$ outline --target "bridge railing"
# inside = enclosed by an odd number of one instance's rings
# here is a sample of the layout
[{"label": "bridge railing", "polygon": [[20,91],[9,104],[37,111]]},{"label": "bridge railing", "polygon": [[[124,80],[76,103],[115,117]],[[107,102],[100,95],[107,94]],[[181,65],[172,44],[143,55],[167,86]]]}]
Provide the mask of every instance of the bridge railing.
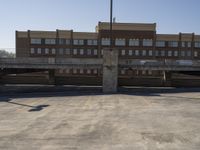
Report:
[{"label": "bridge railing", "polygon": [[[4,65],[8,64],[11,65],[13,64],[18,65],[16,64],[23,65],[101,65],[103,64],[103,60],[100,58],[0,58],[0,64],[4,64]],[[200,67],[200,61],[196,60],[120,60],[119,62],[119,66],[124,67],[148,67],[192,67]]]},{"label": "bridge railing", "polygon": [[82,58],[51,58],[0,58],[0,64],[14,64],[33,65],[65,65],[70,64],[90,65],[90,64],[92,65],[96,64],[97,65],[101,65],[103,63],[102,60],[103,59],[86,58],[82,59]]},{"label": "bridge railing", "polygon": [[0,63],[7,64],[48,64],[48,59],[44,58],[0,58]]},{"label": "bridge railing", "polygon": [[152,66],[156,65],[173,66],[194,66],[192,65],[196,66],[200,66],[200,61],[196,60],[132,60],[128,59],[126,60],[120,60],[119,64],[122,65],[137,65],[141,66],[148,65]]}]

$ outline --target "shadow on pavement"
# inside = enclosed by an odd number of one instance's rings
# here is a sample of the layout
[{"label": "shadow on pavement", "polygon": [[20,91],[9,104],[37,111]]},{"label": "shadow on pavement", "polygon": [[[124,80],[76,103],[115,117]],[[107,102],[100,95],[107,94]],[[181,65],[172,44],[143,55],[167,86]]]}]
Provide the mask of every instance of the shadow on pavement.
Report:
[{"label": "shadow on pavement", "polygon": [[4,102],[15,105],[26,107],[31,108],[28,110],[29,112],[40,111],[44,109],[44,108],[49,106],[51,105],[40,105],[34,106],[20,103],[14,102],[13,102],[11,98],[7,97],[0,97],[0,102]]},{"label": "shadow on pavement", "polygon": [[[79,96],[88,96],[109,95],[113,95],[111,94],[106,94],[102,93],[102,87],[98,86],[56,86],[26,85],[11,85],[9,86],[0,86],[0,103],[3,96],[4,97],[8,97],[8,99],[17,98],[25,98],[50,97]],[[139,96],[161,96],[161,94],[184,93],[191,92],[195,93],[196,92],[200,92],[200,88],[183,88],[153,87],[119,87],[119,91],[115,94],[121,94]],[[38,107],[38,110],[42,108]]]}]

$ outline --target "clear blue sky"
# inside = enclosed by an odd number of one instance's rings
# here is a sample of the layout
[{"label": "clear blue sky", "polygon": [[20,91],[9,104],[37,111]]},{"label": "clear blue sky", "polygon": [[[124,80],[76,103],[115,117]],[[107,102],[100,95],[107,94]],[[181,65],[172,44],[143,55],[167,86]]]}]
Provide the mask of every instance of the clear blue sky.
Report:
[{"label": "clear blue sky", "polygon": [[[76,31],[94,31],[95,27],[99,21],[109,21],[109,6],[110,0],[0,0],[0,48],[15,48],[15,30],[45,30],[68,29],[72,29]],[[194,32],[197,34],[200,34],[200,16],[199,18],[200,10],[199,8],[200,4],[200,0],[114,0],[114,15],[117,19],[116,18],[117,22],[122,22],[157,23],[157,33],[165,33]]]}]

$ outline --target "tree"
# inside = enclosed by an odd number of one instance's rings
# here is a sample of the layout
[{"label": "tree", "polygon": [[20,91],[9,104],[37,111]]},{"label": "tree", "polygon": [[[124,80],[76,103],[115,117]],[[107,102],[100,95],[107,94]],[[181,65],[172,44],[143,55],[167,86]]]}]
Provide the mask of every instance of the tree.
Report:
[{"label": "tree", "polygon": [[11,52],[7,52],[6,50],[0,50],[0,58],[15,58],[15,54]]}]

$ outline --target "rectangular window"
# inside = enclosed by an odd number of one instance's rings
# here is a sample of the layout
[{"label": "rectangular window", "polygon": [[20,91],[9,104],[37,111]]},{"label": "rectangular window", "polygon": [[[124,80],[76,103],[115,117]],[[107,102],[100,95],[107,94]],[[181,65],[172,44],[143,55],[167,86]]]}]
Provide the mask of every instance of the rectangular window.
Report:
[{"label": "rectangular window", "polygon": [[146,74],[146,70],[142,70],[142,75],[145,75]]},{"label": "rectangular window", "polygon": [[156,41],[156,47],[165,47],[165,41]]},{"label": "rectangular window", "polygon": [[186,47],[186,42],[181,42],[181,46],[184,47]]},{"label": "rectangular window", "polygon": [[198,57],[198,52],[196,51],[194,51],[194,57]]},{"label": "rectangular window", "polygon": [[45,39],[45,44],[53,45],[56,44],[56,40],[54,39]]},{"label": "rectangular window", "polygon": [[63,48],[59,48],[59,54],[62,55],[64,54],[64,49]]},{"label": "rectangular window", "polygon": [[56,54],[56,49],[54,47],[52,50],[52,54]]},{"label": "rectangular window", "polygon": [[129,46],[139,46],[139,39],[129,39]]},{"label": "rectangular window", "polygon": [[125,46],[126,41],[124,40],[126,39],[116,39],[115,41],[115,45],[118,46]]},{"label": "rectangular window", "polygon": [[129,56],[132,56],[133,55],[133,51],[131,50],[129,50]]},{"label": "rectangular window", "polygon": [[39,39],[31,39],[31,44],[41,44],[41,41],[43,40]]},{"label": "rectangular window", "polygon": [[73,74],[77,74],[77,69],[73,69]]},{"label": "rectangular window", "polygon": [[35,49],[33,48],[31,48],[31,54],[34,54],[35,53]]},{"label": "rectangular window", "polygon": [[200,42],[195,42],[195,48],[200,48]]},{"label": "rectangular window", "polygon": [[101,40],[101,44],[104,46],[106,46],[110,45],[110,39],[108,38],[102,38]]},{"label": "rectangular window", "polygon": [[165,51],[163,50],[161,50],[161,56],[164,57],[165,55]]},{"label": "rectangular window", "polygon": [[70,69],[66,69],[65,72],[66,74],[70,74]]},{"label": "rectangular window", "polygon": [[87,55],[92,55],[92,53],[91,49],[87,49]]},{"label": "rectangular window", "polygon": [[82,69],[80,69],[80,74],[83,74],[84,72],[84,70]]},{"label": "rectangular window", "polygon": [[148,75],[152,75],[152,70],[148,70]]},{"label": "rectangular window", "polygon": [[169,41],[168,44],[169,47],[178,47],[178,42],[176,41]]},{"label": "rectangular window", "polygon": [[190,48],[192,44],[190,43],[192,42],[187,42],[187,47],[189,47]]},{"label": "rectangular window", "polygon": [[97,40],[87,40],[87,44],[90,45],[97,45]]},{"label": "rectangular window", "polygon": [[97,69],[94,69],[93,72],[95,74],[99,73],[98,72]]},{"label": "rectangular window", "polygon": [[66,48],[68,49],[65,49],[65,53],[66,55],[70,55],[70,49]]},{"label": "rectangular window", "polygon": [[73,54],[76,55],[77,55],[77,49],[73,49]]},{"label": "rectangular window", "polygon": [[82,49],[80,49],[80,55],[84,55],[84,50]]},{"label": "rectangular window", "polygon": [[121,50],[121,54],[122,56],[126,55],[126,51],[125,50]]},{"label": "rectangular window", "polygon": [[49,48],[45,48],[45,54],[49,54]]},{"label": "rectangular window", "polygon": [[171,57],[172,55],[172,51],[168,51],[168,57]]},{"label": "rectangular window", "polygon": [[181,43],[181,47],[191,47],[191,42],[182,41]]},{"label": "rectangular window", "polygon": [[68,39],[59,39],[59,45],[70,45],[70,40]]},{"label": "rectangular window", "polygon": [[73,42],[74,45],[84,45],[84,40],[82,40],[74,39]]},{"label": "rectangular window", "polygon": [[149,56],[153,56],[153,51],[151,50],[149,50]]},{"label": "rectangular window", "polygon": [[59,45],[65,45],[65,39],[59,39]]},{"label": "rectangular window", "polygon": [[91,70],[89,69],[87,69],[87,74],[91,74]]},{"label": "rectangular window", "polygon": [[177,57],[178,55],[178,51],[174,51],[174,56]]},{"label": "rectangular window", "polygon": [[135,50],[135,55],[138,56],[139,56],[139,50]]},{"label": "rectangular window", "polygon": [[146,56],[146,50],[142,50],[142,56]]},{"label": "rectangular window", "polygon": [[38,48],[37,51],[38,54],[41,54],[42,53],[41,48]]},{"label": "rectangular window", "polygon": [[143,39],[143,46],[153,46],[153,40],[151,39]]},{"label": "rectangular window", "polygon": [[103,49],[101,49],[101,55],[103,55]]},{"label": "rectangular window", "polygon": [[99,54],[98,53],[97,49],[94,49],[94,54],[95,56]]},{"label": "rectangular window", "polygon": [[155,56],[159,56],[159,51],[157,49],[155,52]]},{"label": "rectangular window", "polygon": [[191,51],[186,51],[186,55],[187,57],[191,57]]},{"label": "rectangular window", "polygon": [[181,57],[185,57],[185,51],[181,51]]},{"label": "rectangular window", "polygon": [[121,75],[125,75],[125,70],[123,70],[125,69],[121,70]]},{"label": "rectangular window", "polygon": [[62,74],[63,74],[64,70],[63,72],[63,69],[59,69],[59,73]]}]

